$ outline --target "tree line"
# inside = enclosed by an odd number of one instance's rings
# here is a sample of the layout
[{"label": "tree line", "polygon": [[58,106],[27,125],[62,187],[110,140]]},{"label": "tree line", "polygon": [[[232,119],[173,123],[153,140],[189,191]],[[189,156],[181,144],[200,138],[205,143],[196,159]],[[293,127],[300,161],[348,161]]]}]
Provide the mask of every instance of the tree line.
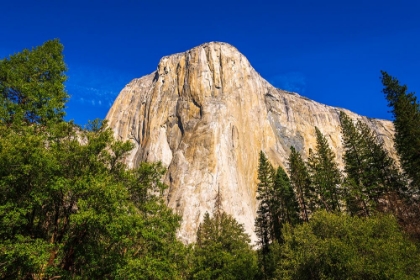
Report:
[{"label": "tree line", "polygon": [[325,136],[315,127],[317,144],[306,160],[291,146],[286,171],[281,167],[275,169],[261,151],[259,159],[257,198],[259,202],[255,229],[259,244],[252,245],[244,227],[222,209],[222,197],[219,192],[215,198],[214,212],[206,214],[198,229],[196,243],[184,246],[176,237],[181,218],[165,205],[163,196],[166,186],[161,182],[165,170],[160,163],[141,163],[138,168],[130,169],[124,163],[125,157],[132,148],[132,143],[115,140],[105,121],[96,120],[83,127],[64,120],[66,103],[69,97],[64,88],[66,66],[62,56],[63,47],[57,39],[30,50],[25,50],[0,61],[0,279],[327,279],[418,279],[420,271],[419,238],[420,234],[419,195],[420,110],[416,97],[394,78],[383,72],[384,93],[393,111],[395,128],[395,144],[400,160],[400,166],[388,155],[376,134],[360,121],[355,122],[342,112],[340,118],[343,140],[345,170],[339,170]]},{"label": "tree line", "polygon": [[340,170],[335,160],[335,156],[325,136],[315,126],[316,146],[314,150],[310,150],[306,161],[294,147],[290,147],[290,154],[287,160],[289,177],[281,166],[275,170],[263,152],[260,152],[258,174],[258,198],[260,202],[255,223],[259,246],[258,253],[259,278],[264,279],[418,279],[420,275],[419,259],[420,223],[419,183],[420,165],[420,108],[414,93],[408,93],[406,85],[400,86],[398,80],[382,71],[383,91],[393,114],[395,129],[395,146],[400,165],[384,149],[383,142],[373,130],[363,121],[352,119],[342,111],[339,113],[343,150],[344,170]]}]

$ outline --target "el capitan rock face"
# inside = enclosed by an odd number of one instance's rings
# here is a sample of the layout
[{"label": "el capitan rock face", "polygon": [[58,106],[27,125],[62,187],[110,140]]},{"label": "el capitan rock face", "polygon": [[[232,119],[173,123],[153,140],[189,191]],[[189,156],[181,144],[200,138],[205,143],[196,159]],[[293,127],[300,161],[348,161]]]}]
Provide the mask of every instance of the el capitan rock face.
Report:
[{"label": "el capitan rock face", "polygon": [[130,140],[136,145],[127,160],[132,168],[142,161],[161,161],[168,169],[165,180],[168,185],[167,202],[183,219],[179,236],[185,242],[194,242],[196,231],[206,211],[212,212],[218,190],[222,197],[222,209],[239,220],[255,242],[254,225],[257,206],[256,196],[258,157],[260,150],[264,151],[274,166],[281,165],[287,169],[286,163],[291,145],[306,156],[309,148],[315,148],[315,125],[327,137],[336,154],[338,163],[342,166],[342,149],[338,114],[340,110],[345,111],[350,117],[362,119],[383,138],[386,149],[393,151],[392,145],[393,125],[388,121],[364,118],[346,110],[323,105],[294,93],[287,92],[273,87],[256,72],[245,57],[234,47],[225,43],[212,42],[201,45],[183,53],[176,54],[162,58],[155,72],[131,82],[122,90],[106,117],[117,139]]}]

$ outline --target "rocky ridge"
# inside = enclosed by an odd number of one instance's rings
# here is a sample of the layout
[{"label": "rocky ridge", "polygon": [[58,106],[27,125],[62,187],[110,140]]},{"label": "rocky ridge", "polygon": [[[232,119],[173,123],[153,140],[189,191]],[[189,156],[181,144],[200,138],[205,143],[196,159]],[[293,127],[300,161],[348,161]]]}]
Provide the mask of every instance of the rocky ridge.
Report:
[{"label": "rocky ridge", "polygon": [[211,212],[218,192],[222,198],[222,209],[237,219],[255,241],[254,227],[257,205],[256,197],[258,156],[260,150],[264,151],[274,166],[281,165],[287,169],[286,162],[291,145],[306,156],[309,148],[315,148],[315,125],[327,137],[336,154],[338,163],[342,166],[342,149],[338,113],[344,110],[351,118],[363,120],[382,137],[386,148],[393,154],[392,139],[394,128],[390,121],[371,119],[357,115],[347,110],[324,105],[299,95],[273,87],[254,70],[247,59],[234,47],[226,43],[213,42],[204,44],[182,53],[166,56],[161,59],[155,72],[131,82],[123,89],[115,101],[106,118],[116,137],[123,140],[131,140],[136,146],[127,159],[129,166],[133,167],[142,161],[161,161],[168,169],[165,180],[168,185],[167,203],[183,218],[179,236],[185,242],[194,242],[197,228],[206,211]]}]

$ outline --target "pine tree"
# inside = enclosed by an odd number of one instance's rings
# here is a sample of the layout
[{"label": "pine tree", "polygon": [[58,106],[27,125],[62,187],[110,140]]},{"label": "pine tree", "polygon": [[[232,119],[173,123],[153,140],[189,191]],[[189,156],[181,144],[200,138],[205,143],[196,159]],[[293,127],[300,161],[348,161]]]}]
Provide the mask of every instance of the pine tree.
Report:
[{"label": "pine tree", "polygon": [[400,194],[406,193],[406,183],[402,175],[399,171],[395,163],[383,146],[383,141],[371,130],[367,124],[357,120],[356,126],[361,135],[367,149],[367,156],[370,168],[366,169],[368,181],[375,187],[370,188],[373,190],[375,199],[380,198],[385,193],[394,192]]},{"label": "pine tree", "polygon": [[294,192],[291,186],[289,177],[281,166],[279,166],[276,172],[273,191],[272,200],[271,205],[272,203],[274,211],[273,214],[273,224],[276,241],[280,244],[282,241],[282,229],[285,223],[287,223],[293,226],[299,223],[299,206]]},{"label": "pine tree", "polygon": [[392,108],[392,113],[394,117],[395,134],[394,139],[395,147],[400,157],[403,169],[411,180],[412,186],[412,191],[415,193],[419,193],[420,189],[420,106],[414,93],[407,93],[407,85],[400,85],[398,80],[387,73],[381,70],[382,76],[382,82],[384,86],[383,91],[388,102],[388,106]]},{"label": "pine tree", "polygon": [[353,214],[362,214],[366,216],[370,214],[368,205],[368,201],[364,191],[364,181],[363,175],[364,170],[367,166],[363,157],[362,146],[363,139],[357,129],[353,122],[344,112],[340,112],[340,117],[342,137],[344,152],[344,158],[346,176],[345,181],[345,198],[348,211]]},{"label": "pine tree", "polygon": [[386,196],[391,192],[395,193],[399,193],[403,192],[405,184],[394,162],[384,149],[382,143],[375,133],[364,123],[359,120],[355,124],[344,112],[340,112],[340,117],[343,140],[345,169],[346,175],[346,192],[347,208],[352,214],[370,216],[379,204],[380,200]]},{"label": "pine tree", "polygon": [[255,222],[255,231],[258,238],[258,243],[259,247],[258,254],[258,264],[261,277],[268,280],[273,270],[273,264],[270,258],[270,246],[275,239],[275,234],[273,214],[273,199],[274,177],[275,175],[273,166],[269,162],[264,153],[260,151],[259,157],[258,176],[257,199],[260,203],[257,212],[257,216]]},{"label": "pine tree", "polygon": [[197,240],[194,250],[192,274],[192,279],[252,279],[257,272],[256,255],[249,244],[250,242],[249,235],[245,233],[243,225],[238,223],[233,217],[225,213],[222,208],[222,197],[218,191],[212,218],[208,212],[205,213],[203,222],[199,226],[197,233]]},{"label": "pine tree", "polygon": [[259,181],[257,191],[257,198],[260,202],[259,207],[257,211],[257,217],[255,223],[255,230],[259,241],[258,241],[264,255],[269,252],[269,245],[273,240],[274,236],[273,221],[271,204],[272,200],[272,192],[274,185],[274,169],[263,152],[261,151],[259,156],[258,177]]},{"label": "pine tree", "polygon": [[309,150],[308,166],[311,177],[311,181],[315,191],[316,208],[324,209],[330,212],[335,211],[340,211],[340,194],[341,174],[335,161],[335,156],[328,143],[327,140],[317,127],[315,127],[317,145],[315,151]]},{"label": "pine tree", "polygon": [[294,147],[290,147],[291,151],[288,161],[290,178],[290,182],[296,193],[296,194],[300,209],[300,215],[303,221],[309,221],[309,215],[312,209],[311,200],[313,192],[311,185],[310,177],[306,166],[300,154],[296,151]]}]

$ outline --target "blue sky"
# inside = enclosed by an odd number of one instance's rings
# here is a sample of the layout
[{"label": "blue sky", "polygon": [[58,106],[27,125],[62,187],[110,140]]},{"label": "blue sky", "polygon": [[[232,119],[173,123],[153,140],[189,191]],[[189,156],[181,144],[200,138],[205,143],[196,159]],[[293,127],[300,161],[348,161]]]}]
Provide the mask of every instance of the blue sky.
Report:
[{"label": "blue sky", "polygon": [[65,61],[69,69],[66,87],[71,98],[67,106],[67,117],[82,125],[90,119],[103,118],[121,89],[130,81],[154,71],[162,56],[184,51],[202,43],[212,41],[222,41],[234,45],[248,58],[255,69],[266,79],[277,87],[296,92],[319,102],[334,106],[343,107],[369,117],[390,119],[389,109],[381,92],[380,69],[396,77],[412,91],[420,92],[419,68],[420,64],[420,1],[408,0],[352,0],[332,1],[328,0],[260,1],[185,1],[97,0],[21,1],[0,0],[1,15],[0,20],[0,57],[5,57],[26,48],[31,48],[53,38],[59,38],[64,46]]}]

